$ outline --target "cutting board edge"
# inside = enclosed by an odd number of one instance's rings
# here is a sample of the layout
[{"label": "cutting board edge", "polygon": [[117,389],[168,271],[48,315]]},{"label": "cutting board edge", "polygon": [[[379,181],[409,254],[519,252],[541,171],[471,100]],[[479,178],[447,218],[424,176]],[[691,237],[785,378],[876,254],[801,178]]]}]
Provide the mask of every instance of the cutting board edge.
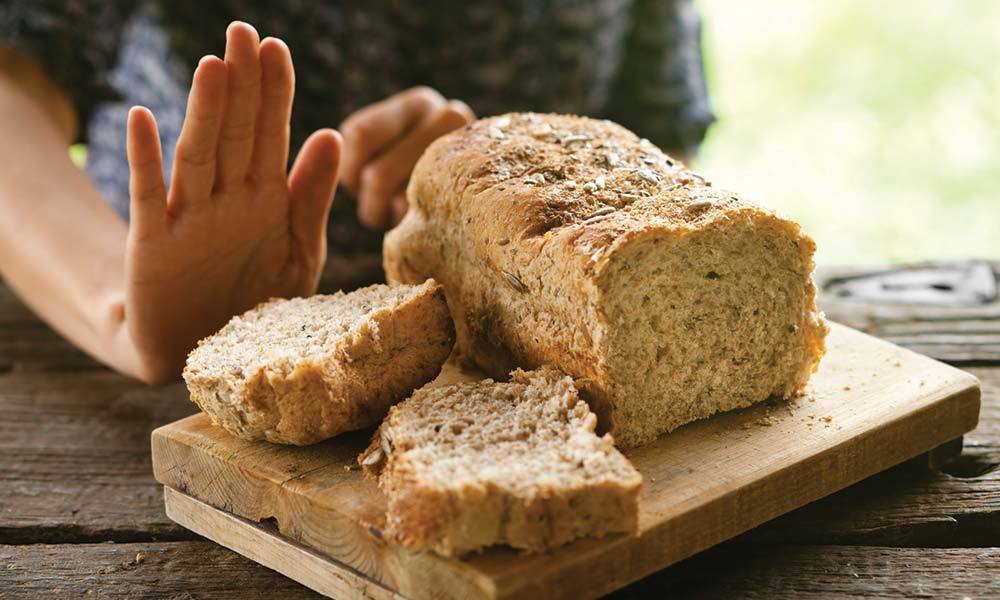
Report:
[{"label": "cutting board edge", "polygon": [[[725,505],[747,503],[745,496],[752,488],[780,485],[768,480],[779,477],[792,481],[800,480],[802,476],[798,471],[809,472],[822,470],[809,462],[820,458],[816,455],[753,483],[700,504],[643,532],[637,537],[616,539],[614,545],[599,549],[599,554],[604,556],[629,555],[628,563],[632,571],[629,576],[596,588],[593,597],[604,595],[728,540],[776,518],[835,493],[876,474],[933,450],[973,430],[978,420],[980,398],[979,389],[971,387],[924,407],[919,413],[941,410],[950,405],[966,417],[966,421],[954,421],[957,425],[933,437],[920,438],[933,442],[916,445],[909,451],[852,473],[841,485],[827,487],[821,492],[798,496],[796,500],[765,513],[759,513],[753,519],[736,526],[731,526],[724,532],[715,532],[688,548],[669,557],[650,561],[645,567],[637,567],[634,555],[629,554],[629,546],[661,548],[668,547],[675,540],[697,540],[704,530],[687,530],[686,523],[711,521],[697,516],[699,510],[708,514],[740,514],[738,508]],[[547,592],[531,593],[516,584],[524,581],[516,573],[496,581],[500,591],[497,598],[578,598],[578,595],[554,596]],[[858,436],[830,449],[828,454],[842,454],[850,452],[843,445],[861,443],[865,437],[871,445],[880,445],[885,436],[884,432],[871,431],[865,436]],[[935,421],[934,417],[923,414],[912,414],[906,418],[885,424],[905,430],[915,420]],[[594,569],[604,561],[597,555],[586,561],[575,561],[574,566],[583,571]],[[562,579],[574,579],[572,573],[562,571]],[[607,571],[624,574],[626,570],[612,568]],[[507,587],[508,579],[516,583],[514,588]],[[870,452],[869,456],[881,456]]]},{"label": "cutting board edge", "polygon": [[[510,597],[551,596],[554,588],[566,595],[577,595],[573,580],[560,587],[558,582],[575,579],[574,571],[589,572],[599,565],[608,567],[603,557],[615,554],[625,567],[617,569],[600,568],[604,572],[612,571],[620,576],[583,588],[589,596],[606,593],[745,531],[782,514],[840,490],[862,479],[928,451],[975,428],[978,421],[981,393],[978,379],[964,371],[903,349],[907,355],[948,375],[942,379],[948,384],[931,390],[925,406],[882,423],[878,427],[829,448],[823,454],[850,452],[846,448],[863,443],[867,438],[870,445],[888,435],[887,430],[909,431],[914,423],[932,424],[943,423],[948,426],[919,436],[892,457],[882,457],[859,466],[856,472],[800,500],[775,507],[739,524],[727,523],[724,533],[685,532],[678,524],[697,511],[729,513],[738,512],[724,506],[748,495],[749,488],[776,485],[769,478],[777,477],[796,478],[794,468],[786,468],[683,512],[676,518],[657,524],[637,538],[623,537],[607,540],[585,541],[580,547],[583,552],[567,562],[576,568],[566,569],[565,565],[551,564],[541,572],[533,573],[529,581],[525,581],[525,573],[515,568],[497,574],[475,571],[492,582],[489,586],[475,585],[487,597]],[[157,458],[157,443],[182,444],[175,436],[196,420],[203,424],[206,417],[196,414],[156,429],[151,436],[154,448],[154,470],[157,480],[170,486],[172,466]],[[696,539],[701,539],[682,551],[674,550],[671,556],[658,555],[637,556],[643,545],[666,546],[678,538]],[[461,561],[454,565],[444,559],[419,564],[442,565],[469,584],[470,566]],[[897,346],[842,325],[834,325],[871,343],[898,350]],[[791,466],[806,471],[817,467],[807,465],[818,456],[811,455]],[[280,489],[286,483],[272,480]],[[182,489],[185,493],[197,498],[190,490]]]}]

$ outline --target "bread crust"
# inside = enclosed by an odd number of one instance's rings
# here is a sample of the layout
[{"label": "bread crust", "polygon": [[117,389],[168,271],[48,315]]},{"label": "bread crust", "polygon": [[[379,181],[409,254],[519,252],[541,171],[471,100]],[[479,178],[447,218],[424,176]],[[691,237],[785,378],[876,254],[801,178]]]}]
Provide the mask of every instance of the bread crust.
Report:
[{"label": "bread crust", "polygon": [[[587,476],[582,467],[568,479],[557,479],[554,464],[552,473],[539,473],[537,482],[527,473],[520,474],[524,489],[515,489],[501,476],[487,474],[493,466],[487,459],[472,459],[479,474],[475,479],[461,478],[444,483],[432,476],[426,460],[416,456],[438,442],[427,439],[427,423],[417,423],[413,416],[420,405],[430,406],[427,387],[391,411],[358,459],[366,476],[376,480],[388,499],[386,535],[411,548],[433,551],[446,556],[460,555],[501,544],[530,552],[542,552],[582,537],[599,537],[613,533],[635,534],[638,530],[638,504],[643,478],[614,447],[610,434],[600,438],[594,433],[596,420],[585,402],[581,401],[571,379],[556,370],[545,368],[530,372],[514,371],[510,384],[489,380],[443,387],[435,391],[460,398],[459,402],[480,402],[481,395],[499,387],[522,384],[542,402],[560,402],[564,408],[547,427],[563,428],[569,435],[566,445],[580,449],[576,457],[607,461],[616,471],[596,479]],[[449,418],[469,419],[468,413],[456,410],[456,415],[436,415],[447,431]],[[502,410],[487,417],[506,423],[508,416]],[[459,445],[458,449],[476,457],[481,450]],[[545,442],[535,442],[541,454]]]},{"label": "bread crust", "polygon": [[[385,416],[390,406],[436,376],[453,348],[454,330],[442,287],[431,280],[399,306],[379,308],[325,351],[322,356],[313,356],[297,361],[291,370],[265,365],[241,376],[205,373],[191,357],[183,374],[193,402],[206,412],[215,424],[244,439],[299,445],[313,444],[343,432],[374,426]],[[264,311],[279,300],[270,300],[249,312]]]},{"label": "bread crust", "polygon": [[494,377],[501,377],[513,367],[534,368],[550,363],[577,378],[591,407],[622,447],[637,446],[692,419],[691,415],[650,423],[627,416],[624,405],[647,400],[627,397],[619,391],[621,378],[643,376],[642,364],[631,373],[614,373],[610,359],[616,349],[609,345],[610,331],[606,277],[630,250],[647,240],[682,243],[742,227],[794,244],[798,262],[805,265],[797,282],[803,308],[792,325],[796,330],[787,342],[796,351],[801,366],[775,389],[753,398],[723,398],[714,406],[707,406],[692,418],[766,399],[770,395],[790,396],[804,387],[824,352],[825,322],[815,306],[815,288],[811,281],[813,242],[796,224],[714,185],[615,123],[572,116],[523,113],[484,119],[435,141],[417,163],[406,192],[411,208],[401,224],[385,237],[383,257],[388,281],[411,282],[433,277],[445,285],[457,330],[457,351]]}]

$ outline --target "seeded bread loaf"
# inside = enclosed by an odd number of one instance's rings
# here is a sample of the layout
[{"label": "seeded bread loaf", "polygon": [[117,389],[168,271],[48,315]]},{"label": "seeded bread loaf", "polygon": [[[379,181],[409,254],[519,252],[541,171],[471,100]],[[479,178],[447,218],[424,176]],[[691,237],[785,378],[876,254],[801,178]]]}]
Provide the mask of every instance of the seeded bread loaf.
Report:
[{"label": "seeded bread loaf", "polygon": [[623,448],[644,443],[687,422],[777,396],[788,397],[803,387],[823,354],[826,325],[815,305],[812,279],[814,243],[795,223],[718,188],[625,129],[611,122],[561,115],[513,114],[479,121],[432,143],[415,167],[407,192],[410,209],[403,222],[384,239],[384,263],[389,281],[412,282],[432,277],[444,284],[457,329],[458,350],[496,378],[514,366],[530,368],[551,364],[578,379],[586,399]]},{"label": "seeded bread loaf", "polygon": [[503,544],[530,551],[542,551],[584,536],[596,537],[614,532],[634,533],[638,524],[638,498],[642,477],[615,447],[610,436],[595,436],[596,417],[578,395],[572,379],[549,367],[533,372],[514,371],[508,384],[489,380],[420,389],[409,399],[393,407],[359,461],[368,475],[376,477],[388,500],[387,535],[410,547],[454,556],[493,545]]},{"label": "seeded bread loaf", "polygon": [[377,425],[392,404],[406,398],[413,390],[436,377],[454,345],[454,330],[441,286],[432,280],[418,285],[375,285],[349,293],[270,301],[236,317],[214,335],[201,341],[189,356],[183,374],[192,400],[217,424],[239,437],[299,445],[314,443],[346,431]]}]

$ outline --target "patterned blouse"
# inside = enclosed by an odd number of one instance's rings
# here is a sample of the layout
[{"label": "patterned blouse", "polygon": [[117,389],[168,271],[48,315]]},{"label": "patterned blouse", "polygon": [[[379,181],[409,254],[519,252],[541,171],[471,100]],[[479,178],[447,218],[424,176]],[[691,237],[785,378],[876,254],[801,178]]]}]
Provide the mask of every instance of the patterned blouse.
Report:
[{"label": "patterned blouse", "polygon": [[[425,83],[448,97],[464,99],[478,115],[524,110],[585,114],[616,120],[669,151],[694,152],[713,118],[706,94],[700,49],[700,22],[691,0],[535,0],[406,2],[402,0],[333,1],[286,0],[282,2],[165,0],[140,4],[118,0],[3,0],[0,4],[0,42],[31,55],[70,96],[83,123],[82,140],[88,144],[87,171],[120,214],[128,219],[128,171],[124,149],[127,107],[140,103],[152,109],[160,125],[168,177],[194,67],[201,55],[223,53],[225,27],[236,18],[253,24],[263,36],[281,37],[291,49],[296,69],[297,85],[292,127],[292,148],[296,149],[313,129],[338,125],[350,112],[406,88]],[[382,236],[366,231],[357,223],[353,199],[337,195],[329,229],[331,251],[378,250]]]}]

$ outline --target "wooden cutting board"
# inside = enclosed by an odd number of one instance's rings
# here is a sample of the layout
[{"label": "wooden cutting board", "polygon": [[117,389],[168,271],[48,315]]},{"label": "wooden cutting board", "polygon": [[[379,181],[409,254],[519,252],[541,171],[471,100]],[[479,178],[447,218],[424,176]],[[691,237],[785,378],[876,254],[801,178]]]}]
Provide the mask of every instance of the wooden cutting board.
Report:
[{"label": "wooden cutting board", "polygon": [[976,427],[980,394],[978,381],[967,373],[834,323],[828,341],[829,349],[805,396],[791,402],[772,402],[694,423],[627,454],[644,477],[639,534],[580,541],[544,555],[525,555],[499,547],[461,561],[408,550],[383,538],[385,500],[373,482],[364,479],[354,463],[371,432],[357,432],[305,448],[241,441],[214,427],[204,415],[195,415],[155,430],[152,435],[154,472],[165,488],[167,514],[177,522],[321,592],[338,597],[487,598],[581,598],[602,595],[776,517],[958,437]]}]

